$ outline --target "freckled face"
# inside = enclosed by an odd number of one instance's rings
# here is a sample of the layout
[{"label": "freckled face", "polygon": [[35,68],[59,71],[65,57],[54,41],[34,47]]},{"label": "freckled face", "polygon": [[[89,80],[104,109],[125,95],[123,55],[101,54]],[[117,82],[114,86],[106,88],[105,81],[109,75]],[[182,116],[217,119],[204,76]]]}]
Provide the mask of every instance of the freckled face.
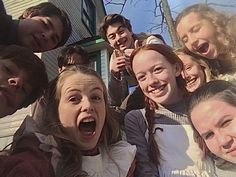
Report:
[{"label": "freckled face", "polygon": [[217,34],[217,32],[215,26],[208,20],[203,18],[198,14],[194,12],[191,12],[182,18],[176,28],[178,34],[180,38],[186,47],[191,51],[207,58],[211,59],[215,59],[218,57],[219,53],[218,48],[217,50],[218,42],[216,38]]},{"label": "freckled face", "polygon": [[104,95],[103,87],[99,80],[94,76],[86,75],[81,73],[77,73],[70,76],[65,80],[63,85],[61,89],[61,96],[58,110],[59,114],[59,118],[68,136],[69,136],[80,146],[81,150],[90,150],[96,147],[101,134],[102,128],[103,128],[106,114]]},{"label": "freckled face", "polygon": [[132,32],[128,30],[129,29],[125,27],[120,23],[115,23],[111,25],[107,28],[107,33],[106,35],[107,39],[111,46],[112,47],[115,49],[119,49],[117,50],[124,52],[125,49],[134,48],[134,41],[132,36],[133,34]]},{"label": "freckled face", "polygon": [[212,153],[221,158],[236,164],[236,107],[229,104],[220,100],[219,100],[213,98],[211,99],[200,103],[194,107],[191,113],[191,119],[194,126],[204,140],[208,148]]},{"label": "freckled face", "polygon": [[176,77],[180,75],[180,69],[174,64],[170,64],[164,56],[157,52],[152,50],[143,50],[136,54],[133,59],[133,70],[140,86],[144,94],[151,99],[157,103],[165,105],[173,104],[181,99],[181,94],[179,94],[179,92],[176,81]]}]

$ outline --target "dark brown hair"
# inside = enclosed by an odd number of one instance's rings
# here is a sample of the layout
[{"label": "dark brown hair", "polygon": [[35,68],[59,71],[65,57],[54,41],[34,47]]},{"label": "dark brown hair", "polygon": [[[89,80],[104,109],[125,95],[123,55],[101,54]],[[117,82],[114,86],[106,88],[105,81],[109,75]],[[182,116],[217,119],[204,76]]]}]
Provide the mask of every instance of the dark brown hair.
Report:
[{"label": "dark brown hair", "polygon": [[106,111],[106,115],[104,125],[101,133],[100,138],[98,143],[102,145],[107,150],[111,144],[118,142],[121,138],[120,127],[117,120],[112,116],[111,117],[110,108],[108,104],[108,99],[106,87],[102,79],[98,73],[90,68],[80,65],[74,65],[68,67],[60,73],[58,77],[54,81],[48,90],[46,97],[47,106],[43,116],[43,120],[41,122],[40,129],[44,134],[53,135],[57,141],[59,150],[61,152],[62,156],[57,173],[61,177],[73,177],[77,175],[79,176],[83,176],[87,175],[82,171],[82,163],[80,147],[78,147],[78,143],[75,142],[69,137],[64,133],[62,124],[60,122],[58,112],[58,107],[61,96],[61,89],[66,79],[71,76],[77,73],[81,73],[92,76],[95,76],[101,83],[103,87],[103,92],[105,103]]},{"label": "dark brown hair", "polygon": [[87,51],[82,47],[76,44],[74,45],[70,45],[64,48],[60,51],[60,53],[57,58],[58,63],[58,67],[61,68],[64,66],[68,66],[71,55],[75,53],[81,56],[82,63],[80,63],[80,65],[89,66],[90,62],[90,59],[89,59]]},{"label": "dark brown hair", "polygon": [[44,91],[47,87],[48,83],[48,79],[45,66],[42,60],[30,50],[27,48],[20,46],[14,45],[11,45],[7,46],[0,46],[0,60],[10,60],[19,67],[20,70],[24,71],[27,75],[28,79],[27,81],[32,88],[32,90],[28,97],[26,99],[22,106],[22,107],[26,107],[30,104],[32,103],[44,93]]},{"label": "dark brown hair", "polygon": [[28,17],[29,16],[43,16],[50,17],[55,16],[59,18],[62,23],[63,28],[63,32],[61,40],[57,45],[55,48],[59,47],[64,45],[70,36],[72,31],[71,23],[69,18],[66,12],[63,10],[57,7],[52,3],[48,2],[44,2],[37,5],[33,6],[32,6],[26,9],[19,18],[20,19],[24,19]]},{"label": "dark brown hair", "polygon": [[131,33],[132,31],[132,27],[130,22],[131,21],[127,19],[123,16],[119,14],[110,14],[106,16],[105,16],[102,21],[99,27],[99,32],[101,37],[108,42],[107,35],[106,37],[108,27],[113,24],[118,23],[120,23],[123,27],[127,28]]}]

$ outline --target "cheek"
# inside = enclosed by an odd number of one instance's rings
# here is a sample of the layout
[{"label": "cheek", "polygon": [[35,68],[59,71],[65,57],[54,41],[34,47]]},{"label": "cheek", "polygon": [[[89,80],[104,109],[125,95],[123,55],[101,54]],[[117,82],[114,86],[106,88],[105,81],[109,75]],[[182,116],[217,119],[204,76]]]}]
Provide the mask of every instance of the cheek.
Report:
[{"label": "cheek", "polygon": [[218,144],[214,138],[213,140],[211,140],[205,141],[206,144],[208,148],[213,154],[218,155],[220,154],[220,148]]}]

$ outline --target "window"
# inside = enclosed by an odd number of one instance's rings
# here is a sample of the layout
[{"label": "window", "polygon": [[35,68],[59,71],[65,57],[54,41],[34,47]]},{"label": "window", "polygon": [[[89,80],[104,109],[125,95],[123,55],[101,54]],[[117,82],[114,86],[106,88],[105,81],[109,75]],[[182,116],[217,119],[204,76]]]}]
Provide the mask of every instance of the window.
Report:
[{"label": "window", "polygon": [[90,66],[92,68],[96,71],[101,75],[101,55],[100,51],[96,51],[96,52],[89,53],[89,57],[91,61]]},{"label": "window", "polygon": [[93,0],[82,0],[82,21],[91,34],[95,35],[96,33],[96,25],[94,24],[96,24],[95,7],[92,1]]}]

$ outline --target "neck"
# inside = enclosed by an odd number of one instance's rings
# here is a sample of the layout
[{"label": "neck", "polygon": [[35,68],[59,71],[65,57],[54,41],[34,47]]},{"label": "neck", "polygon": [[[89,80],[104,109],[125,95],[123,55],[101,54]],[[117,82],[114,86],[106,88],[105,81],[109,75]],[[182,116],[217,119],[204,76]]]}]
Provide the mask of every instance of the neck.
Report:
[{"label": "neck", "polygon": [[83,156],[94,156],[99,154],[99,150],[97,146],[96,147],[90,150],[83,150],[81,151]]}]

